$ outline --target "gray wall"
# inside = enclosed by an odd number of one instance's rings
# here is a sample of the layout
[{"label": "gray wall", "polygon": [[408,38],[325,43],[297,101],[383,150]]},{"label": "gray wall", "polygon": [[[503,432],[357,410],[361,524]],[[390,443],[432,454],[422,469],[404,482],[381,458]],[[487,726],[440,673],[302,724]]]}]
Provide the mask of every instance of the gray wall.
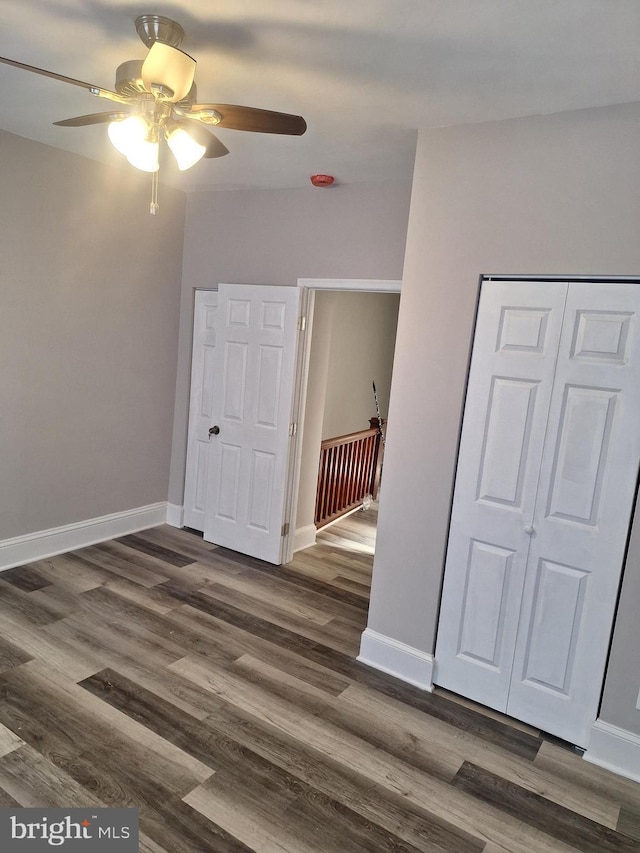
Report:
[{"label": "gray wall", "polygon": [[185,195],[162,187],[160,216],[149,217],[149,177],[130,168],[113,168],[0,131],[0,540],[166,500],[176,368],[179,301]]},{"label": "gray wall", "polygon": [[[462,402],[480,274],[640,275],[640,155],[640,104],[425,131],[419,133],[398,330],[369,625],[371,629],[430,653],[433,649]],[[607,721],[640,733],[640,713],[635,708],[640,678],[638,611],[640,603],[640,521],[636,520],[602,710]]]},{"label": "gray wall", "polygon": [[220,282],[233,283],[296,285],[298,277],[334,278],[397,279],[401,278],[411,188],[409,183],[385,183],[282,190],[236,191],[190,194],[187,203],[179,357],[169,501],[180,506],[183,501],[194,288],[216,287]]},{"label": "gray wall", "polygon": [[372,383],[375,379],[382,416],[387,418],[399,302],[399,294],[377,293],[318,292],[316,301],[330,300],[333,304],[330,348],[322,433],[323,440],[368,428],[370,418],[376,414]]}]

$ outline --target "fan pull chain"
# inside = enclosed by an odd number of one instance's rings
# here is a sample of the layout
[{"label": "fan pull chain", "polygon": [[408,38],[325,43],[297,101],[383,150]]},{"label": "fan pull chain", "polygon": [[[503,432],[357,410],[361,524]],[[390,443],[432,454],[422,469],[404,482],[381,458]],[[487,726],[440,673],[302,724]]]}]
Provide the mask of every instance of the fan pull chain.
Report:
[{"label": "fan pull chain", "polygon": [[158,195],[158,187],[159,171],[157,170],[152,173],[152,181],[151,196],[150,209],[149,211],[151,215],[155,215],[159,212]]}]

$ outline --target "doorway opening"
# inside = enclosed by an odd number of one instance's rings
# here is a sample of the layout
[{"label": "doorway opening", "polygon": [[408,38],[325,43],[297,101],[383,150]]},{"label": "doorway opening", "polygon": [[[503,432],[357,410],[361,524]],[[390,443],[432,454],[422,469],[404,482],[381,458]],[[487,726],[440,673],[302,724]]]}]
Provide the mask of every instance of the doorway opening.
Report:
[{"label": "doorway opening", "polygon": [[[298,281],[304,289],[303,308],[307,321],[307,334],[300,353],[298,399],[298,421],[301,433],[297,449],[293,474],[292,517],[296,521],[289,559],[297,552],[318,543],[329,557],[335,551],[348,552],[373,561],[378,508],[377,501],[365,500],[364,507],[348,510],[325,527],[316,500],[323,481],[319,474],[321,447],[342,437],[371,431],[372,417],[377,426],[377,413],[373,387],[375,381],[380,415],[386,422],[388,409],[400,292],[400,281],[350,280],[306,280]],[[345,454],[345,466],[347,477],[350,464]]]}]

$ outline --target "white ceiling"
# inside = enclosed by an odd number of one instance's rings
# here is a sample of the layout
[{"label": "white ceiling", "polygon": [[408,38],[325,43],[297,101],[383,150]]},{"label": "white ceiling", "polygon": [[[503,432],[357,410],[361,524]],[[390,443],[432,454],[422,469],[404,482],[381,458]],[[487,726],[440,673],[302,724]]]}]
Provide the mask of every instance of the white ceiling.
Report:
[{"label": "white ceiling", "polygon": [[[417,128],[475,122],[640,100],[640,2],[636,0],[214,0],[136,3],[125,0],[5,0],[0,7],[0,55],[113,89],[116,66],[127,59],[144,58],[146,50],[135,31],[133,20],[141,13],[159,13],[179,21],[186,33],[182,48],[199,60],[196,76],[199,101],[247,105],[304,115],[309,129],[301,138],[220,130],[216,133],[232,153],[221,159],[203,161],[182,176],[168,166],[163,177],[185,189],[308,186],[311,173],[330,173],[343,183],[411,178]],[[76,129],[53,127],[52,121],[109,108],[83,89],[0,65],[0,129],[108,162],[120,157],[108,142],[104,125]]]}]

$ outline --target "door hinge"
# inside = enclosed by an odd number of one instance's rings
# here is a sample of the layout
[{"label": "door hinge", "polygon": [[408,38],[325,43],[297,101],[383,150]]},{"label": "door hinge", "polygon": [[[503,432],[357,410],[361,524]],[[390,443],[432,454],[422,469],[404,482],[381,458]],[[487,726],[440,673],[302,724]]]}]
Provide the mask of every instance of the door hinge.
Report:
[{"label": "door hinge", "polygon": [[298,330],[301,331],[305,331],[306,329],[306,316],[300,316],[298,320]]},{"label": "door hinge", "polygon": [[283,523],[281,530],[281,537],[288,535],[290,527],[290,526],[288,522],[284,524]]},{"label": "door hinge", "polygon": [[289,435],[290,437],[298,435],[297,434],[297,422],[294,422],[290,424],[289,431]]}]

